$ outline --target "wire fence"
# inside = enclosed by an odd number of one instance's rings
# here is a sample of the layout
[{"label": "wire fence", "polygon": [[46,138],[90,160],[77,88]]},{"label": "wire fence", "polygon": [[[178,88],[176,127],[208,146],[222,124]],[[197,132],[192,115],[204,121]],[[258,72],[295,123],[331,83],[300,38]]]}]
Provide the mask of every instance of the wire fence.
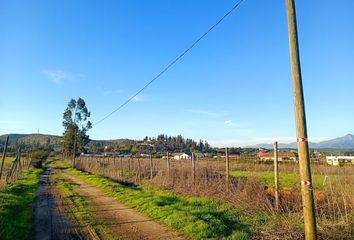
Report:
[{"label": "wire fence", "polygon": [[[302,213],[300,180],[298,174],[298,164],[293,161],[284,161],[279,163],[280,187],[279,208],[275,206],[273,167],[272,163],[261,161],[256,157],[244,159],[230,159],[226,165],[226,158],[208,159],[198,159],[192,158],[177,160],[172,158],[132,157],[82,157],[76,158],[76,168],[112,179],[127,185],[135,185],[148,184],[173,191],[173,192],[190,196],[200,196],[223,200],[243,208],[265,210],[271,212],[279,211],[285,213]],[[319,217],[341,220],[348,220],[354,212],[354,193],[353,189],[354,179],[354,166],[350,165],[338,168],[318,162],[312,165],[312,169],[316,183],[314,192],[317,206],[316,210]]]}]

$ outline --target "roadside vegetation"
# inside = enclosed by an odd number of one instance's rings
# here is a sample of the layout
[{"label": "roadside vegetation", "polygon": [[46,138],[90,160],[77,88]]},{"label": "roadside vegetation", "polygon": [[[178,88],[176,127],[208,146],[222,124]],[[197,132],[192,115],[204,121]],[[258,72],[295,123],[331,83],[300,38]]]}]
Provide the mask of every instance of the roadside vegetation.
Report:
[{"label": "roadside vegetation", "polygon": [[20,178],[4,189],[0,191],[0,239],[5,240],[14,240],[29,239],[30,237],[32,226],[32,204],[35,198],[35,194],[39,183],[39,175],[42,171],[42,169],[35,169],[31,168],[22,172]]}]

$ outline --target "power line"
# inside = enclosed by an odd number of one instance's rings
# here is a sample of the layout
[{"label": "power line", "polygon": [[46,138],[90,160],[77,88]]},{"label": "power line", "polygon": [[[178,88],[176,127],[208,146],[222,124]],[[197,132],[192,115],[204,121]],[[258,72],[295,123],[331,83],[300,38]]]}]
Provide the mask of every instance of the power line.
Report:
[{"label": "power line", "polygon": [[179,60],[185,55],[193,48],[205,37],[216,27],[241,4],[244,0],[240,0],[213,25],[203,34],[189,47],[179,55],[171,62],[158,74],[144,86],[138,91],[119,106],[114,110],[98,121],[91,126],[95,126],[99,124],[108,118],[121,109],[130,102],[137,96],[153,83],[156,80],[160,77],[166,72]]}]

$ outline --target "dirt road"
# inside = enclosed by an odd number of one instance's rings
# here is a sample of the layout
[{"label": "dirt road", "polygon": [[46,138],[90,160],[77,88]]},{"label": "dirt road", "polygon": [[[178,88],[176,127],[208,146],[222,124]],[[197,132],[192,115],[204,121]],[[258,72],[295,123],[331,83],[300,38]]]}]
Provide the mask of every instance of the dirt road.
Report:
[{"label": "dirt road", "polygon": [[67,172],[63,172],[64,176],[71,181],[79,185],[79,193],[91,202],[98,220],[110,228],[110,230],[122,239],[149,239],[153,240],[162,239],[168,239],[172,240],[183,239],[170,230],[166,227],[139,213],[134,209],[118,202],[111,197],[106,196],[106,194],[100,190],[71,175]]},{"label": "dirt road", "polygon": [[[184,239],[166,227],[139,213],[134,209],[118,202],[113,198],[108,196],[102,191],[71,175],[64,169],[59,169],[55,170],[54,174],[60,174],[69,184],[75,184],[75,191],[87,202],[90,212],[86,218],[95,217],[95,222],[90,219],[84,219],[84,221],[76,222],[72,220],[73,218],[69,216],[70,212],[69,205],[75,204],[68,199],[63,199],[60,195],[55,194],[56,190],[55,181],[50,181],[51,168],[42,177],[41,184],[38,193],[37,199],[34,205],[34,220],[33,239],[37,240],[56,239],[60,240],[73,239],[148,239],[146,240],[168,239],[175,240]],[[101,225],[109,234],[92,233],[91,229],[100,229]],[[85,217],[85,212],[80,214]]]}]

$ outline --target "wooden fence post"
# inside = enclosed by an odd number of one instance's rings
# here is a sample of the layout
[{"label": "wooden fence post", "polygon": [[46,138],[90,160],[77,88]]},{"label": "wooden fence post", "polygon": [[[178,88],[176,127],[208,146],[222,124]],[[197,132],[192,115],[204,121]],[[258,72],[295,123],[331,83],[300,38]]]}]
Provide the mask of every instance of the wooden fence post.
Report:
[{"label": "wooden fence post", "polygon": [[170,179],[170,161],[169,152],[167,152],[167,167],[168,175],[168,179]]},{"label": "wooden fence post", "polygon": [[121,174],[121,178],[125,177],[122,175],[124,174],[123,167],[123,157],[120,157],[120,162]]},{"label": "wooden fence post", "polygon": [[274,142],[274,175],[275,183],[274,187],[275,205],[276,211],[279,211],[279,180],[278,163],[278,141]]},{"label": "wooden fence post", "polygon": [[138,178],[138,182],[140,185],[141,179],[141,169],[140,162],[140,158],[139,157],[137,158],[138,168],[137,174]]},{"label": "wooden fence post", "polygon": [[3,168],[6,155],[8,145],[9,137],[10,136],[7,136],[3,152],[2,161],[0,171],[0,181],[2,176],[3,170]]},{"label": "wooden fence post", "polygon": [[229,191],[229,156],[228,149],[226,146],[225,151],[226,167],[226,190]]},{"label": "wooden fence post", "polygon": [[152,158],[152,154],[150,154],[149,158],[150,156],[150,179],[154,178],[153,177],[153,165]]},{"label": "wooden fence post", "polygon": [[128,162],[128,178],[130,178],[131,174],[131,158],[133,157],[129,157]]},{"label": "wooden fence post", "polygon": [[192,158],[191,156],[192,164],[192,181],[195,186],[195,177],[196,179],[195,170],[196,170],[195,159],[194,153],[192,153]]}]

